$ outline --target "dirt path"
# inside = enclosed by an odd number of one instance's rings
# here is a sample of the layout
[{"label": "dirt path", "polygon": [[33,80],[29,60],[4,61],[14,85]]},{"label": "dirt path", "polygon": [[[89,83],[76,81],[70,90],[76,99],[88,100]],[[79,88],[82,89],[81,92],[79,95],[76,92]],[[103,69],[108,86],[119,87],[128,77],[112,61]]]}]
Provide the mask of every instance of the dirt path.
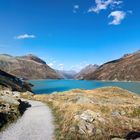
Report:
[{"label": "dirt path", "polygon": [[32,106],[32,107],[28,109],[20,119],[15,123],[10,126],[2,133],[0,133],[0,140],[52,140],[53,136],[54,128],[53,122],[53,118],[50,110],[45,104],[37,101],[29,101],[29,102]]}]

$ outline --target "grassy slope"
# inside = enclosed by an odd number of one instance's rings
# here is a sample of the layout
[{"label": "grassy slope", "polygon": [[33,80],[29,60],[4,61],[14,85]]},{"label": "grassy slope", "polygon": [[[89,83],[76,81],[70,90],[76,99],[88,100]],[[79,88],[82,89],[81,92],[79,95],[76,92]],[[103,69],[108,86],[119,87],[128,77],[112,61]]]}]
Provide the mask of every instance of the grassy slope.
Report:
[{"label": "grassy slope", "polygon": [[[49,104],[53,111],[56,118],[56,122],[57,126],[56,131],[56,139],[60,140],[61,139],[67,139],[65,140],[74,139],[72,140],[81,139],[87,139],[91,140],[95,139],[98,140],[103,139],[107,140],[114,136],[121,137],[123,137],[130,132],[135,130],[136,131],[140,131],[140,110],[139,106],[140,102],[140,98],[138,95],[131,93],[126,90],[121,89],[116,87],[105,87],[107,88],[103,88],[92,90],[80,90],[80,89],[48,95],[36,95],[35,94],[34,99],[38,100],[43,101]],[[89,133],[88,131],[82,134],[79,130],[79,123],[83,122],[82,121],[79,117],[83,112],[88,110],[95,114],[98,114],[98,116],[94,121],[89,123],[95,128],[94,131]]]}]

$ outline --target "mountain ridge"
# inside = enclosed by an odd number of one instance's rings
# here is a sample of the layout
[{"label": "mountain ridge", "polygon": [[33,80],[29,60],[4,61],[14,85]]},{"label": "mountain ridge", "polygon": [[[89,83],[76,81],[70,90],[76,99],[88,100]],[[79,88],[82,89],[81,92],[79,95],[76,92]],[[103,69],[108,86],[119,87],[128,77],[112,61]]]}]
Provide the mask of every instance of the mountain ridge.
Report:
[{"label": "mountain ridge", "polygon": [[17,57],[12,56],[5,54],[1,54],[0,57],[0,69],[11,74],[16,76],[20,78],[27,79],[60,79],[60,77],[56,72],[56,71],[47,65],[46,62],[41,59],[40,58],[30,54],[30,55],[23,56]]},{"label": "mountain ridge", "polygon": [[83,79],[90,80],[100,80],[117,81],[140,81],[140,51],[135,52],[130,54],[127,54],[122,57],[118,59],[107,62],[100,66],[96,71],[89,73],[83,77]]},{"label": "mountain ridge", "polygon": [[75,79],[79,79],[82,80],[86,74],[87,75],[89,73],[93,72],[100,66],[96,64],[90,64],[88,65],[84,68],[78,73],[75,75]]}]

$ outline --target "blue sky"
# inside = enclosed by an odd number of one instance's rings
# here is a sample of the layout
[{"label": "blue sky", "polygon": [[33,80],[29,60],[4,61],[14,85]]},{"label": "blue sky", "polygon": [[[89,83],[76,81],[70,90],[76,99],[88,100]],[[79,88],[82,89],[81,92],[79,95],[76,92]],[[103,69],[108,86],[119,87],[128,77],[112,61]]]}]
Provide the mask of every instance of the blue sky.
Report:
[{"label": "blue sky", "polygon": [[140,0],[0,0],[0,53],[5,53],[10,54],[14,56],[18,55],[23,55],[31,53],[36,55],[42,58],[51,66],[58,69],[73,69],[78,70],[88,64],[100,64],[120,57],[124,54],[129,53],[136,51],[140,49],[140,10],[139,8],[140,4]]}]

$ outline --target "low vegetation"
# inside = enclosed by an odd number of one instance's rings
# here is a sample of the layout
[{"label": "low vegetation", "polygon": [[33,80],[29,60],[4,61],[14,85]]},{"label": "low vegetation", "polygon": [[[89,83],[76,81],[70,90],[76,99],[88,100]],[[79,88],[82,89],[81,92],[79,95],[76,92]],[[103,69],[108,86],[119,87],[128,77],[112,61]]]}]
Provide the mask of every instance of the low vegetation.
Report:
[{"label": "low vegetation", "polygon": [[75,90],[47,95],[38,95],[32,96],[33,99],[45,102],[51,107],[53,111],[55,116],[56,128],[56,140],[94,140],[109,140],[115,137],[120,138],[124,138],[129,133],[133,131],[140,132],[140,96],[137,95],[126,90],[115,87],[105,87],[100,89],[90,90],[83,90],[79,89]]}]

